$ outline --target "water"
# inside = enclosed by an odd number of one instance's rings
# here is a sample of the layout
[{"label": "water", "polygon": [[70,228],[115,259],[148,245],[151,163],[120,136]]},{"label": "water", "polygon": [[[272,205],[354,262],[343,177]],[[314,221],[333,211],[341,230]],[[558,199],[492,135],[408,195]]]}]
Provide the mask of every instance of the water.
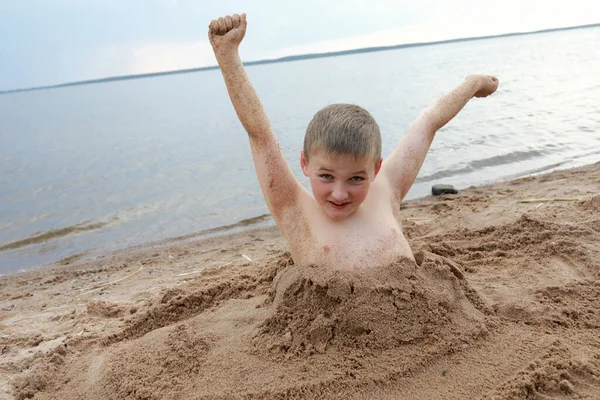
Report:
[{"label": "water", "polygon": [[[218,70],[21,93],[0,95],[0,250],[0,274],[54,261],[84,252],[88,255],[193,233],[230,224],[268,213],[253,169],[248,140],[232,108]],[[437,136],[409,198],[425,196],[433,183],[448,183],[460,187],[483,184],[552,168],[580,165],[600,160],[600,27],[570,31],[431,46],[251,67],[247,68],[296,177],[308,187],[298,163],[305,128],[315,111],[333,102],[357,103],[369,110],[382,127],[384,157],[388,155],[423,108],[473,73],[496,74],[501,80],[500,90],[490,99],[475,99]]]}]

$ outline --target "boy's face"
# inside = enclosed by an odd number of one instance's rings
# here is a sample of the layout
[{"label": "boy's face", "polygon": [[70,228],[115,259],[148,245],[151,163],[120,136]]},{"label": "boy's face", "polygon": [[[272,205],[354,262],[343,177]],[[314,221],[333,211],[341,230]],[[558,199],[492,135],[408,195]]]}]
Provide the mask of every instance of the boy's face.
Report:
[{"label": "boy's face", "polygon": [[303,172],[309,179],[315,199],[330,219],[338,221],[345,219],[355,211],[366,198],[371,183],[375,178],[381,166],[381,159],[376,163],[369,157],[356,159],[352,156],[340,155],[330,155],[323,152],[317,151],[310,155],[308,163],[302,150],[301,155],[301,164]]}]

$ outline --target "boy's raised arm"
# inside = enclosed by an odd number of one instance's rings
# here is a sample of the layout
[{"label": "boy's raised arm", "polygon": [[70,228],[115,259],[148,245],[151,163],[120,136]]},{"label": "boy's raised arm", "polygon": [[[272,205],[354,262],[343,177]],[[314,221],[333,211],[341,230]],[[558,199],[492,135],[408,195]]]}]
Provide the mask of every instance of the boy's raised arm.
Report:
[{"label": "boy's raised arm", "polygon": [[238,47],[244,37],[247,25],[245,14],[237,15],[222,17],[211,22],[209,26],[209,38],[222,73],[232,103],[239,118],[249,137],[254,162],[260,185],[270,210],[277,222],[281,223],[285,209],[296,204],[300,186],[292,174],[280,148],[267,116],[253,87],[246,73],[238,52]]},{"label": "boy's raised arm", "polygon": [[408,130],[393,153],[385,160],[382,170],[389,180],[395,191],[395,198],[399,203],[405,197],[417,176],[436,133],[440,129],[459,113],[469,100],[475,97],[486,97],[495,92],[498,86],[498,79],[492,76],[482,75],[470,75],[463,83],[447,94],[443,96],[424,110],[418,118]]}]

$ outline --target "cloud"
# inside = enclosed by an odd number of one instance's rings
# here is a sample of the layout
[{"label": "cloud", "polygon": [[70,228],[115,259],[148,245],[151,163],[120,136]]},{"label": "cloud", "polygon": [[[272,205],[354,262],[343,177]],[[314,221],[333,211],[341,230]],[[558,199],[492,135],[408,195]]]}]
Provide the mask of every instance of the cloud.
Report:
[{"label": "cloud", "polygon": [[207,40],[198,41],[183,41],[179,42],[159,41],[149,42],[136,45],[122,45],[105,47],[99,50],[89,61],[84,73],[84,79],[99,78],[114,76],[143,74],[195,68],[206,66],[217,65],[211,46]]},{"label": "cloud", "polygon": [[[482,5],[477,2],[463,1],[451,5],[441,0],[426,0],[427,5],[436,11],[435,16],[431,16],[422,22],[356,35],[351,35],[337,39],[316,41],[307,34],[302,44],[282,47],[268,50],[270,41],[263,37],[254,42],[249,34],[241,49],[243,61],[278,58],[291,55],[329,52],[368,47],[446,40],[465,37],[493,35],[511,32],[528,31],[600,22],[594,18],[600,11],[600,6],[589,0],[571,0],[576,7],[554,7],[546,6],[543,0],[506,0],[502,2],[492,2]],[[102,49],[90,63],[85,75],[93,78],[119,75],[140,74],[169,71],[216,65],[216,60],[207,39],[192,41],[153,41],[130,46],[120,45]],[[257,31],[267,29],[258,24]],[[355,5],[362,4],[363,0],[355,0]]]},{"label": "cloud", "polygon": [[148,73],[175,70],[195,68],[217,64],[211,47],[208,41],[198,41],[196,42],[166,42],[150,43],[137,47],[132,50],[132,62],[131,69],[137,73]]},{"label": "cloud", "polygon": [[589,14],[579,13],[565,13],[555,9],[547,9],[543,12],[537,11],[531,4],[527,7],[514,5],[506,12],[500,14],[494,10],[479,10],[467,15],[448,15],[430,19],[426,22],[377,31],[368,34],[356,35],[334,40],[321,41],[300,45],[286,47],[265,53],[263,58],[271,59],[300,54],[333,52],[361,48],[438,41],[469,37],[496,35],[505,33],[533,31],[554,28],[599,23],[598,19]]}]

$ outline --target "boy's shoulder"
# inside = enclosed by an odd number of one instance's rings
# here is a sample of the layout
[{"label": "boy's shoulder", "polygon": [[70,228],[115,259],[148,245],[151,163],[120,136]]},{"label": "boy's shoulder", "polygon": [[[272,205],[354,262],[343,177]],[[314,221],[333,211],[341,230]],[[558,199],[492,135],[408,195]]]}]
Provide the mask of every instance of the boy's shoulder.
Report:
[{"label": "boy's shoulder", "polygon": [[383,182],[374,186],[359,211],[343,221],[333,221],[325,216],[314,198],[307,191],[302,195],[296,213],[290,213],[291,223],[285,228],[279,226],[287,240],[296,264],[313,264],[326,267],[347,269],[387,264],[402,256],[412,258],[412,252],[402,232],[399,216],[399,208],[394,206],[393,197],[388,185]]},{"label": "boy's shoulder", "polygon": [[295,221],[291,225],[293,229],[298,229],[298,224],[301,220],[308,229],[315,227],[321,230],[325,230],[329,229],[332,232],[338,232],[358,226],[370,225],[370,221],[377,222],[392,217],[398,219],[399,205],[395,203],[395,199],[392,187],[386,179],[379,177],[373,181],[366,199],[354,213],[346,218],[339,221],[333,220],[325,214],[313,195],[303,187],[300,192],[299,199],[296,206],[291,208],[287,213],[286,218]]}]

